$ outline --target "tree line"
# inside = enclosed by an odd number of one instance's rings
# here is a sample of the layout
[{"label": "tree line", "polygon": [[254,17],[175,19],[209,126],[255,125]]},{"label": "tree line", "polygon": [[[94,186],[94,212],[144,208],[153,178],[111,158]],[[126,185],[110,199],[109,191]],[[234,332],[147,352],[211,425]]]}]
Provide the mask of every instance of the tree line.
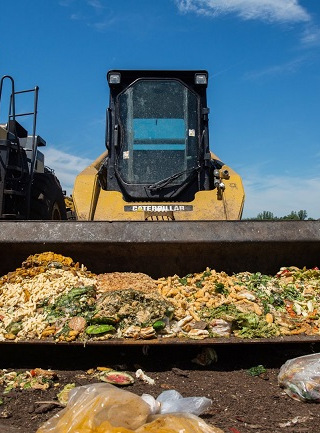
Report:
[{"label": "tree line", "polygon": [[278,217],[273,214],[272,212],[268,211],[263,211],[253,218],[244,218],[247,220],[316,220],[313,218],[308,218],[306,210],[301,210],[297,211],[291,211],[291,213],[282,217]]}]

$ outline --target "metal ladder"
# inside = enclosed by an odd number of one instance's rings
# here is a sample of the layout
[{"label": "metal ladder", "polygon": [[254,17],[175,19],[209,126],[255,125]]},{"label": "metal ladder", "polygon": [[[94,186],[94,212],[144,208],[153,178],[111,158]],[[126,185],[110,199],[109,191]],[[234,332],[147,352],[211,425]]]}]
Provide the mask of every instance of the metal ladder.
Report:
[{"label": "metal ladder", "polygon": [[[1,108],[3,93],[3,82],[8,79],[11,83],[11,93],[8,111],[8,120],[6,125],[1,125],[2,130],[6,131],[6,138],[0,139],[0,219],[28,219],[30,214],[30,196],[32,180],[36,156],[36,143],[35,136],[37,112],[38,94],[38,87],[32,89],[16,92],[13,77],[6,75],[0,80],[0,110]],[[33,111],[16,114],[16,95],[34,91],[34,106]],[[31,151],[27,154],[24,147],[28,139],[28,132],[17,122],[16,117],[33,116],[33,123],[31,139]]]}]

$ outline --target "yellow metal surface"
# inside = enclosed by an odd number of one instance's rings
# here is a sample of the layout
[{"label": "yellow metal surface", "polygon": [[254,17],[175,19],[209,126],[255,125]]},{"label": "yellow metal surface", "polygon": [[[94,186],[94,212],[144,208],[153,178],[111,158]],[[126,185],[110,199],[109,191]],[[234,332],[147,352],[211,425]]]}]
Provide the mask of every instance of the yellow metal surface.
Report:
[{"label": "yellow metal surface", "polygon": [[78,221],[79,220],[94,220],[94,213],[100,190],[100,185],[99,187],[97,176],[100,165],[103,160],[107,155],[107,151],[106,151],[101,155],[89,166],[82,171],[76,178],[74,186],[73,194],[72,194],[74,206]]},{"label": "yellow metal surface", "polygon": [[0,125],[0,139],[7,139],[7,133],[8,133],[6,129]]},{"label": "yellow metal surface", "polygon": [[[186,220],[190,221],[201,220],[237,220],[241,219],[244,203],[244,192],[241,177],[229,167],[223,166],[222,170],[228,170],[230,175],[230,179],[224,179],[225,189],[221,195],[216,190],[202,191],[197,192],[193,201],[184,203],[166,202],[125,202],[121,193],[116,191],[105,191],[100,188],[97,177],[99,167],[102,161],[106,157],[107,151],[82,172],[77,176],[74,187],[73,196],[76,214],[78,220],[123,221],[141,221],[146,219],[149,215],[154,215],[156,219],[163,217],[163,219]],[[134,211],[125,211],[124,206],[130,205]],[[187,206],[192,206],[192,210],[182,210]],[[213,153],[212,158],[218,159]]]}]

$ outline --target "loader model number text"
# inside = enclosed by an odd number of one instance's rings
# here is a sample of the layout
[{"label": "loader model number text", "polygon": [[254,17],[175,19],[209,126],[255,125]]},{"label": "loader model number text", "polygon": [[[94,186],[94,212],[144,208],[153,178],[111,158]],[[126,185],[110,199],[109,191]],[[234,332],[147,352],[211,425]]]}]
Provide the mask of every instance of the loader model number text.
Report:
[{"label": "loader model number text", "polygon": [[131,206],[124,206],[124,211],[129,212],[170,212],[189,211],[193,211],[193,206],[191,205],[133,205]]}]

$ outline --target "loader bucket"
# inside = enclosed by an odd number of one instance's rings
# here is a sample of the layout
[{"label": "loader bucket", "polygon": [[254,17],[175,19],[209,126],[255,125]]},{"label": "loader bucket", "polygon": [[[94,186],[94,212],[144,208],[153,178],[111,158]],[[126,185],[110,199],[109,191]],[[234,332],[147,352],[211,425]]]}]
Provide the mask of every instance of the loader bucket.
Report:
[{"label": "loader bucket", "polygon": [[[0,245],[1,249],[0,276],[13,271],[30,255],[50,251],[70,257],[75,261],[86,266],[88,270],[96,273],[117,272],[143,272],[155,278],[176,275],[182,277],[190,273],[203,272],[207,267],[230,274],[243,271],[258,272],[275,275],[282,266],[313,267],[320,266],[320,221],[242,221],[146,222],[105,222],[49,221],[0,221]],[[213,345],[252,344],[270,343],[270,339],[266,338],[247,339],[231,337],[229,338],[207,338],[203,340],[192,340],[177,338],[161,338],[150,340],[120,339],[89,342],[91,346],[106,345],[110,346],[169,345]],[[272,338],[272,343],[320,343],[319,335],[292,335]],[[27,349],[34,344],[45,348],[56,343],[39,340],[18,343]],[[15,342],[4,342],[8,351],[13,344],[17,347]],[[76,346],[84,343],[72,342]]]},{"label": "loader bucket", "polygon": [[2,253],[0,268],[1,276],[16,269],[30,255],[47,251],[51,251],[71,257],[95,273],[116,272],[143,272],[155,278],[177,274],[181,277],[189,273],[202,272],[206,267],[231,274],[235,272],[247,271],[274,274],[283,266],[314,267],[320,265],[320,221],[193,221],[167,222],[153,221],[131,222],[112,222],[100,221],[92,222],[62,221],[0,221],[0,245]]}]

